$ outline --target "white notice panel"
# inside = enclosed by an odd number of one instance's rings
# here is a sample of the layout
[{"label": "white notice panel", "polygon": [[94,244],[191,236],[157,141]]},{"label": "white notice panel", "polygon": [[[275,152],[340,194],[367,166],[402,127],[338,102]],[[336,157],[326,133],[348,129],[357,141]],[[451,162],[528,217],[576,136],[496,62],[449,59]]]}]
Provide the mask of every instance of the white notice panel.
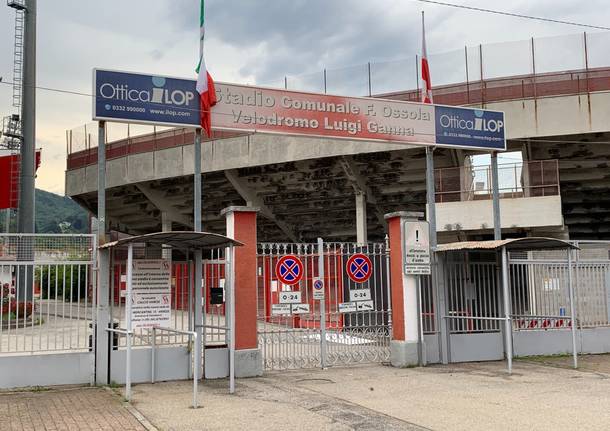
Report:
[{"label": "white notice panel", "polygon": [[429,233],[429,226],[428,222],[420,221],[415,222],[405,222],[404,227],[405,242],[404,247],[404,272],[408,275],[417,275],[430,274],[430,256]]},{"label": "white notice panel", "polygon": [[158,260],[133,260],[132,285],[132,328],[170,327],[171,319],[171,307],[170,303],[171,293],[171,261],[162,259]]},{"label": "white notice panel", "polygon": [[291,305],[289,304],[272,304],[272,315],[287,315],[291,314]]},{"label": "white notice panel", "polygon": [[357,310],[360,311],[374,311],[374,304],[372,300],[368,300],[370,301],[360,301],[356,303],[357,305]]},{"label": "white notice panel", "polygon": [[357,311],[357,307],[356,303],[352,302],[346,302],[344,303],[339,303],[339,312],[342,313],[355,312]]},{"label": "white notice panel", "polygon": [[310,311],[310,304],[301,303],[299,304],[292,304],[291,306],[291,310],[292,314],[308,314]]}]

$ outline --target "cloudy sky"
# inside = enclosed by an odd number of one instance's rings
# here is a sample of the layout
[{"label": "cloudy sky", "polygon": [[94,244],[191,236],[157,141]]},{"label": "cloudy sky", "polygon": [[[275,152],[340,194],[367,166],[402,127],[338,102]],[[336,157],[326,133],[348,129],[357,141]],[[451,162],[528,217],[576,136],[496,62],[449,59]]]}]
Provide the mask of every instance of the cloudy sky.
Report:
[{"label": "cloudy sky", "polygon": [[[387,62],[375,68],[374,89],[379,92],[397,85],[411,86],[414,66],[412,59],[420,48],[420,11],[425,10],[429,54],[455,51],[454,55],[432,55],[432,82],[443,83],[458,79],[463,75],[463,47],[579,33],[582,28],[486,14],[404,0],[207,0],[206,58],[209,69],[216,80],[277,85],[286,76],[313,74],[304,78],[289,78],[289,82],[306,87],[319,85],[319,70],[336,69],[372,62]],[[91,70],[96,67],[193,77],[198,53],[198,0],[39,0],[38,8],[38,86],[91,93]],[[37,95],[37,146],[43,149],[43,163],[38,175],[37,187],[63,194],[66,151],[66,130],[91,121],[91,103],[88,97],[38,90]],[[607,0],[455,0],[464,4],[604,26],[610,17]],[[582,56],[577,55],[582,39],[567,37],[559,39],[542,39],[536,47],[541,70],[575,67],[582,65]],[[485,75],[527,72],[530,66],[526,45],[516,43],[507,45],[490,45],[484,49],[486,58]],[[12,80],[13,29],[14,11],[1,4],[0,9],[0,74],[6,82]],[[330,73],[336,93],[343,91],[342,83],[357,76],[359,84],[347,91],[358,92],[366,80],[362,67]],[[591,41],[595,65],[604,63],[610,44],[610,37],[598,36]],[[12,113],[10,85],[0,85],[0,116]]]}]

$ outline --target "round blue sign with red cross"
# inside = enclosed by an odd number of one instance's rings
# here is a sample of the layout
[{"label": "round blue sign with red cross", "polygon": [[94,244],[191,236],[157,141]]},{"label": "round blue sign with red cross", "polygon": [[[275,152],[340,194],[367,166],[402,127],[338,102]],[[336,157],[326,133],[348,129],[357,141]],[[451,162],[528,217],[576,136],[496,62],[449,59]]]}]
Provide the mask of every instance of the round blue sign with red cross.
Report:
[{"label": "round blue sign with red cross", "polygon": [[371,277],[372,273],[372,263],[370,259],[364,254],[360,253],[356,253],[347,260],[346,267],[347,274],[351,280],[357,283],[363,283],[367,281]]},{"label": "round blue sign with red cross", "polygon": [[280,258],[277,263],[275,270],[278,280],[282,283],[288,285],[295,285],[303,278],[304,268],[302,263],[295,255],[287,255]]}]

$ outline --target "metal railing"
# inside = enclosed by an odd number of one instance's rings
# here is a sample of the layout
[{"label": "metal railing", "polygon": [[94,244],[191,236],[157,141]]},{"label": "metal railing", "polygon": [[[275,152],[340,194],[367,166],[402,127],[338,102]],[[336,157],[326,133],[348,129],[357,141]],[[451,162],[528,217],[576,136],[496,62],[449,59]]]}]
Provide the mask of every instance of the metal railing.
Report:
[{"label": "metal railing", "polygon": [[[572,251],[571,272],[565,250],[536,250],[510,253],[509,265],[510,301],[512,311],[510,317],[514,331],[570,329],[574,324],[578,328],[610,326],[610,241],[572,241],[581,249]],[[447,313],[442,316],[448,320],[449,333],[467,333],[498,332],[504,317],[500,312],[502,308],[502,293],[497,277],[499,268],[495,262],[452,262],[445,263],[445,280]],[[424,305],[422,317],[425,333],[434,333],[435,304],[431,289],[424,283]],[[571,283],[575,313],[571,315],[569,275],[573,278]],[[426,295],[430,298],[431,305],[426,305]]]},{"label": "metal railing", "polygon": [[[499,190],[501,198],[537,197],[542,196],[554,196],[560,194],[559,165],[558,160],[540,160],[506,164],[500,164],[498,168]],[[435,169],[436,202],[441,203],[492,199],[492,174],[490,164],[481,166],[465,166],[450,168]]]},{"label": "metal railing", "polygon": [[[566,94],[577,94],[610,89],[607,78],[610,74],[610,64],[606,49],[610,42],[610,32],[599,32],[564,35],[509,42],[477,45],[428,56],[435,102],[443,104],[483,104],[494,101],[521,98],[533,98]],[[325,69],[317,72],[284,77],[261,85],[285,89],[354,96],[384,95],[412,101],[420,101],[419,58],[416,53],[409,58],[383,62],[373,62],[347,67]]]},{"label": "metal railing", "polygon": [[95,235],[0,234],[0,355],[51,352],[89,351],[92,347],[92,330],[95,314],[95,277],[93,273],[96,242]]},{"label": "metal railing", "polygon": [[[572,322],[569,317],[568,266],[564,252],[552,251],[533,251],[524,256],[511,257],[511,284],[513,291],[513,312],[515,316],[515,329],[523,330],[530,329],[547,329],[571,327]],[[610,241],[573,241],[580,249],[573,252],[571,277],[576,306],[576,323],[579,328],[606,326],[610,325]]]},{"label": "metal railing", "polygon": [[[106,158],[109,160],[130,155],[190,145],[194,142],[194,130],[189,128],[174,128],[116,123],[108,122],[106,126]],[[67,131],[66,136],[67,166],[68,170],[97,163],[98,128],[97,123],[90,123]],[[211,137],[202,137],[202,142],[231,138],[246,135],[245,133],[220,131],[213,131]]]}]

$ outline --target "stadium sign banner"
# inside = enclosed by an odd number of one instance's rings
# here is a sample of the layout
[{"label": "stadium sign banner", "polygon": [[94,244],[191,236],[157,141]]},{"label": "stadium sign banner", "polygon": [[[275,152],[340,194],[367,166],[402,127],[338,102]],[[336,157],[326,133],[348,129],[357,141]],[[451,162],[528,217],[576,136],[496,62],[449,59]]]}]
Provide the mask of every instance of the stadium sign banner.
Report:
[{"label": "stadium sign banner", "polygon": [[[504,113],[495,111],[408,102],[366,97],[346,97],[223,83],[215,84],[218,102],[212,109],[213,129],[312,136],[358,140],[390,142],[492,150],[506,150]],[[199,127],[199,106],[195,90],[195,81],[175,78],[102,70],[96,69],[94,73],[94,120],[101,120]]]}]

